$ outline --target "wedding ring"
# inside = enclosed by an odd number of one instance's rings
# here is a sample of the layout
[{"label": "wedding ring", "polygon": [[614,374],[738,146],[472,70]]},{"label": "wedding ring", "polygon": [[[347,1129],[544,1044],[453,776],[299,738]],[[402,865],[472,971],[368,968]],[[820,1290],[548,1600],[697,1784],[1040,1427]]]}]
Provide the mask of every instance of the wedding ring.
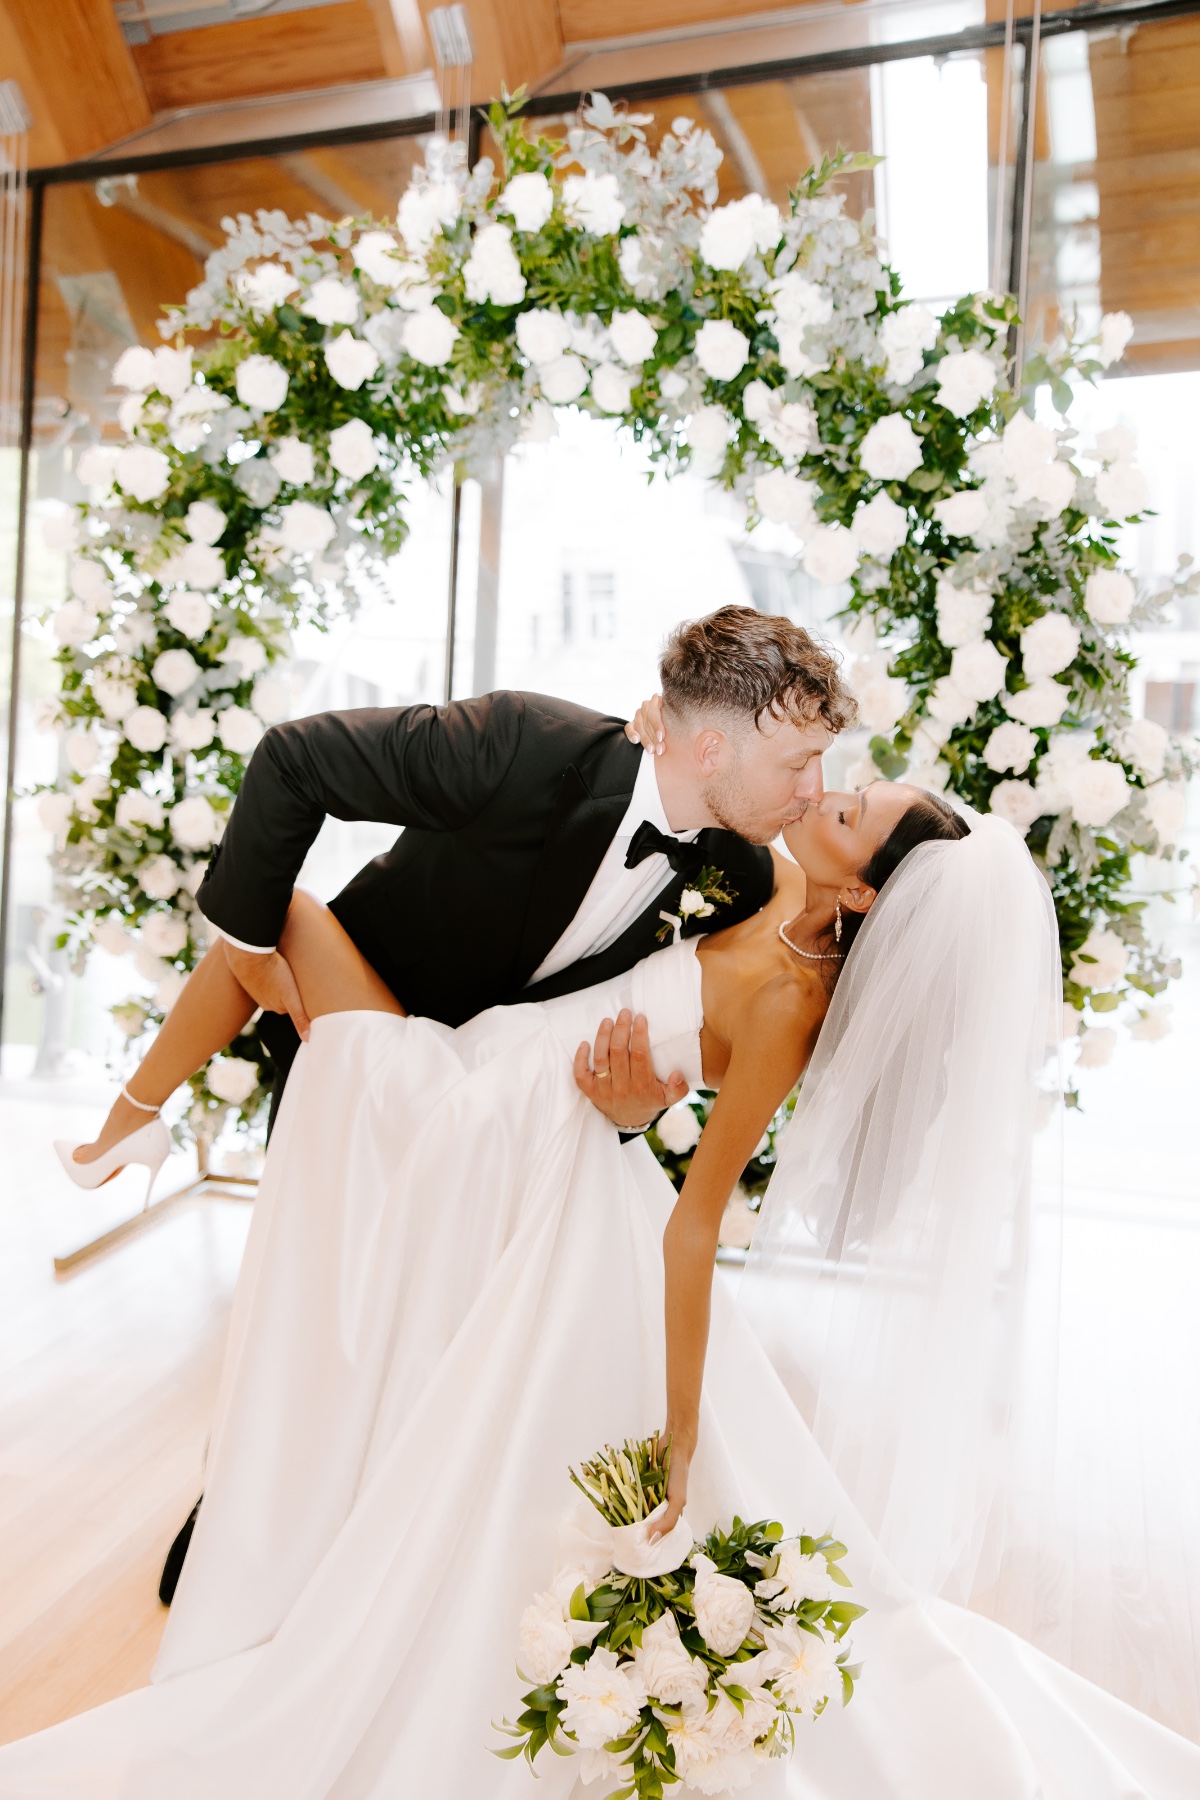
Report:
[{"label": "wedding ring", "polygon": [[596,1079],[606,1079],[610,1078],[610,1071],[605,1070],[603,1071],[596,1071]]}]

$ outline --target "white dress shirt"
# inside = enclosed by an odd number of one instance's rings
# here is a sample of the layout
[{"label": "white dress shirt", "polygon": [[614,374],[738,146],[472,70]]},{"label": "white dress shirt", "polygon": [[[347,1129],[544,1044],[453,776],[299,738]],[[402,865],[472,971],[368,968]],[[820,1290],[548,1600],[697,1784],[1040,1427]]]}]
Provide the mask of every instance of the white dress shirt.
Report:
[{"label": "white dress shirt", "polygon": [[632,869],[625,867],[625,858],[635,831],[646,820],[663,832],[689,844],[698,836],[698,829],[673,832],[663,806],[657,783],[657,758],[643,752],[629,806],[575,916],[530,979],[530,985],[612,945],[669,882],[672,871],[666,856],[654,852]]}]

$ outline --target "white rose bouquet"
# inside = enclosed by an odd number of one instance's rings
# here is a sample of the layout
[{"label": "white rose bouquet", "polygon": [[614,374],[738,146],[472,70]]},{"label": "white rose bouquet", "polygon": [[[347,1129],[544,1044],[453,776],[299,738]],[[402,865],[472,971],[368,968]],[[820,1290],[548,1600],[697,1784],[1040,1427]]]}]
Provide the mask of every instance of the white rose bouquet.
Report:
[{"label": "white rose bouquet", "polygon": [[601,1781],[610,1800],[658,1800],[669,1784],[711,1795],[746,1788],[765,1761],[791,1753],[797,1715],[819,1716],[835,1694],[848,1703],[859,1673],[842,1639],[865,1609],[842,1596],[851,1584],[839,1565],[847,1548],[829,1537],[785,1537],[778,1522],[734,1520],[728,1532],[716,1528],[697,1546],[685,1517],[655,1544],[649,1529],[665,1505],[670,1448],[651,1438],[604,1451],[570,1475],[585,1498],[562,1536],[569,1560],[548,1592],[536,1596],[520,1619],[518,1673],[533,1683],[515,1723],[499,1727],[514,1741],[494,1754],[533,1762],[543,1747],[580,1756],[583,1782]]}]

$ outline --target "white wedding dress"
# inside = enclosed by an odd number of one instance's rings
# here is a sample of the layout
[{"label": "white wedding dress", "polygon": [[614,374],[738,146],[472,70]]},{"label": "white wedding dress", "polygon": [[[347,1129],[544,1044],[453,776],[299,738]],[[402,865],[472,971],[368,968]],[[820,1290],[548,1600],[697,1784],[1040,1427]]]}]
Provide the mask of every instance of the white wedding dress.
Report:
[{"label": "white wedding dress", "polygon": [[[658,953],[618,983],[544,1004],[494,1009],[456,1031],[427,1020],[353,1012],[320,1018],[295,1062],[269,1155],[239,1285],[200,1515],[151,1687],[0,1751],[0,1796],[113,1800],[563,1800],[575,1791],[577,1764],[544,1753],[536,1789],[525,1763],[494,1759],[495,1721],[520,1709],[514,1647],[520,1611],[555,1573],[555,1530],[574,1499],[566,1468],[603,1444],[658,1427],[664,1415],[661,1233],[674,1193],[643,1142],[625,1145],[573,1085],[571,1053],[623,1004],[648,1015],[660,1075],[677,1066],[699,1085],[700,970],[691,942]],[[803,1800],[1193,1800],[1200,1791],[1200,1751],[983,1618],[943,1603],[916,1601],[884,1562],[751,1331],[718,1280],[701,1433],[687,1513],[699,1534],[735,1512],[844,1536],[857,1598],[871,1609],[852,1634],[863,1677],[853,1703],[802,1725],[792,1761],[766,1765],[754,1792]]]}]

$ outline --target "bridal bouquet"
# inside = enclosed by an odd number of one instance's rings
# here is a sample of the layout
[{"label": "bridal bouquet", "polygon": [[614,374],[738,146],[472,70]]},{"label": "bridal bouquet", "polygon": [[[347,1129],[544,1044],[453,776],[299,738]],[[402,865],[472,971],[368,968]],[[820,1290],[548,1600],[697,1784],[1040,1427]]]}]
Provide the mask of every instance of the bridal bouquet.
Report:
[{"label": "bridal bouquet", "polygon": [[550,1590],[536,1596],[520,1619],[518,1672],[533,1684],[515,1723],[500,1727],[516,1741],[495,1754],[532,1762],[546,1743],[560,1755],[580,1754],[582,1781],[605,1781],[610,1800],[661,1800],[664,1787],[677,1783],[709,1796],[749,1786],[762,1760],[791,1752],[797,1715],[819,1716],[835,1693],[848,1702],[858,1673],[840,1641],[865,1609],[839,1596],[851,1583],[838,1565],[847,1548],[829,1537],[785,1537],[778,1522],[734,1520],[728,1533],[716,1528],[698,1545],[685,1518],[655,1544],[648,1540],[665,1507],[669,1451],[653,1438],[605,1450],[570,1475],[589,1503],[579,1505],[562,1537],[566,1561]]}]

